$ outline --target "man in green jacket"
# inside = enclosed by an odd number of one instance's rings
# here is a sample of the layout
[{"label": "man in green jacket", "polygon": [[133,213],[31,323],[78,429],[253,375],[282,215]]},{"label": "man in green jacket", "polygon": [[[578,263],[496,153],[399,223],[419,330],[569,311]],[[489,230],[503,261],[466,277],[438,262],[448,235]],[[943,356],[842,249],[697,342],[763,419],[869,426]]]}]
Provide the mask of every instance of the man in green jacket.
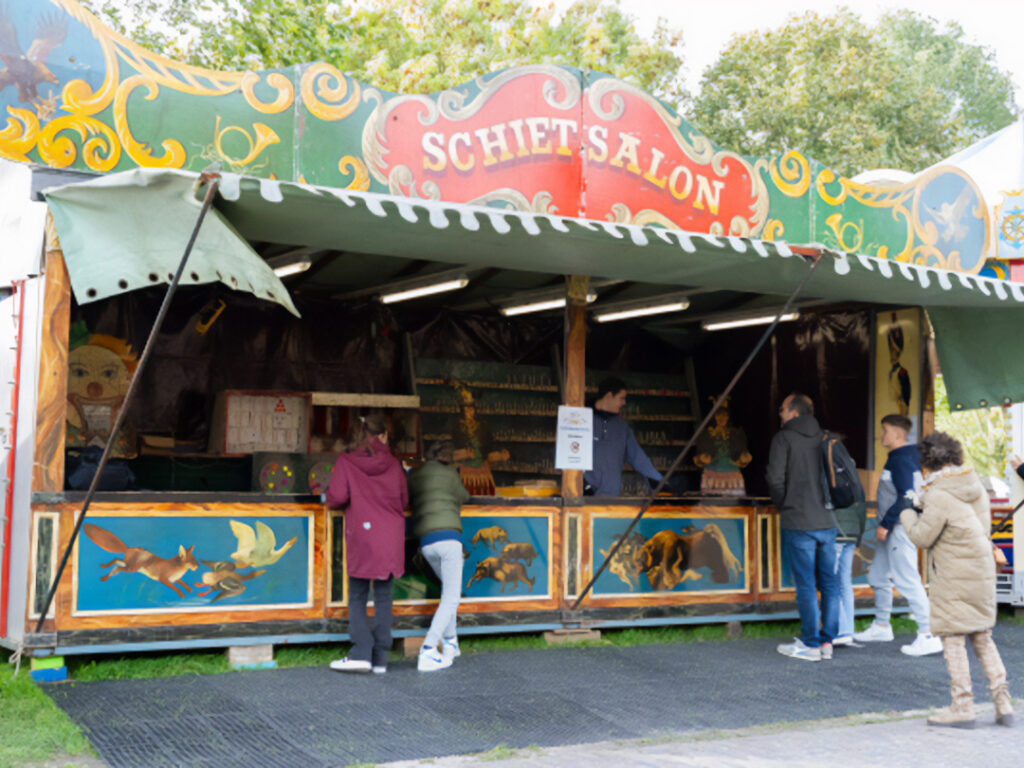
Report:
[{"label": "man in green jacket", "polygon": [[449,667],[460,653],[456,632],[456,619],[461,589],[463,558],[460,510],[470,498],[453,464],[453,445],[451,441],[434,442],[425,453],[426,463],[411,472],[407,477],[411,511],[411,534],[419,540],[422,553],[441,581],[441,597],[419,655],[418,671],[435,671]]}]

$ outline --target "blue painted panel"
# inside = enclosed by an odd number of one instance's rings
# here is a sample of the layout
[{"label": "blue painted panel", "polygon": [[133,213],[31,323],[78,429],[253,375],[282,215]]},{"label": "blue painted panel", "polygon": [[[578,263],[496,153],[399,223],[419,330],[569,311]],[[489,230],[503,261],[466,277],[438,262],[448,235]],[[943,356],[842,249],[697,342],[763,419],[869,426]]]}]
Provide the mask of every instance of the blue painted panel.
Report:
[{"label": "blue painted panel", "polygon": [[27,109],[36,113],[43,123],[52,114],[58,117],[68,114],[64,109],[57,109],[61,90],[70,80],[81,80],[88,84],[92,92],[98,91],[103,84],[106,67],[102,49],[87,27],[74,21],[67,13],[47,3],[1,3],[0,18],[4,15],[12,24],[13,44],[25,55],[37,41],[47,50],[42,63],[52,76],[37,68],[12,79],[10,86],[0,89],[0,114],[8,115],[8,107]]},{"label": "blue painted panel", "polygon": [[123,517],[90,515],[79,540],[76,611],[142,610],[147,609],[184,610],[210,607],[229,609],[247,606],[303,604],[308,603],[310,517],[213,516],[209,517],[166,516],[154,517]]},{"label": "blue painted panel", "polygon": [[468,517],[463,516],[463,544],[469,553],[463,568],[464,588],[463,593],[466,598],[507,597],[543,597],[549,595],[549,555],[550,551],[549,520],[548,516],[502,516]]},{"label": "blue painted panel", "polygon": [[[732,591],[745,589],[747,585],[745,554],[746,537],[745,518],[720,518],[680,517],[675,519],[657,518],[643,518],[595,584],[593,592],[598,595],[615,595],[657,592]],[[593,562],[597,568],[629,525],[630,518],[594,518],[593,525]]]}]

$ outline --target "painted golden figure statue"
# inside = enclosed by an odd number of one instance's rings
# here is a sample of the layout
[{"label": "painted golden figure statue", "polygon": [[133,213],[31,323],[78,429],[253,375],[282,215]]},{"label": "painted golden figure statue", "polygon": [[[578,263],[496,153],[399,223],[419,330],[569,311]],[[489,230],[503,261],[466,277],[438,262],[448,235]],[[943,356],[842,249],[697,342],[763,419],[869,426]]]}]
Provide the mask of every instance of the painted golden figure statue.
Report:
[{"label": "painted golden figure statue", "polygon": [[475,403],[471,391],[460,385],[456,385],[459,392],[462,413],[453,430],[453,440],[455,447],[453,457],[458,467],[463,484],[472,495],[495,495],[495,485],[490,464],[509,460],[509,451],[502,449],[495,451],[493,437],[487,425],[479,421],[476,417]]},{"label": "painted golden figure statue", "polygon": [[698,438],[694,463],[703,470],[701,481],[701,493],[709,495],[718,495],[741,496],[745,495],[745,484],[741,469],[747,466],[753,459],[747,448],[747,440],[744,430],[730,423],[730,413],[727,400],[715,415],[714,424]]}]

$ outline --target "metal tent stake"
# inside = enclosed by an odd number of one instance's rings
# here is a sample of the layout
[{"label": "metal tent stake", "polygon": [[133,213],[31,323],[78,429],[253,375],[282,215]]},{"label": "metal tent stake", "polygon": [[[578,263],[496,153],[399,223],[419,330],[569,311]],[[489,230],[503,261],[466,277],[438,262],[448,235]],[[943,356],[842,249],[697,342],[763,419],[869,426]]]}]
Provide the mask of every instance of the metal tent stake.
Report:
[{"label": "metal tent stake", "polygon": [[116,419],[85,498],[82,509],[45,599],[34,633],[40,634],[71,552],[79,534],[102,474],[138,386],[173,297],[206,215],[211,206],[219,186],[220,178],[217,174],[204,173],[200,176],[199,185],[207,184],[207,190],[199,214],[176,272],[171,280]]},{"label": "metal tent stake", "polygon": [[771,336],[784,315],[788,314],[794,302],[811,277],[821,260],[823,254],[817,249],[792,249],[810,260],[810,267],[788,299],[733,377],[669,468],[657,486],[649,491],[639,511],[625,531],[611,549],[598,570],[594,574],[571,607],[571,611],[577,610],[584,599],[650,506],[720,408],[764,344]]}]

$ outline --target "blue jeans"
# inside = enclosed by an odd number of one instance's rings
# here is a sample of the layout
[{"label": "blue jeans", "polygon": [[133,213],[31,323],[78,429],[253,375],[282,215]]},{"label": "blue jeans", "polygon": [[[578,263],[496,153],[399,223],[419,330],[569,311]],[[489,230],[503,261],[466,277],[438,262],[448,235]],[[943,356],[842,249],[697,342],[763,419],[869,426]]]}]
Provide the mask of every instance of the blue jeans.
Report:
[{"label": "blue jeans", "polygon": [[835,546],[837,558],[837,572],[839,595],[838,631],[837,636],[852,636],[854,632],[854,612],[855,606],[852,579],[852,564],[856,546],[853,542],[837,542]]},{"label": "blue jeans", "polygon": [[[784,551],[790,562],[796,589],[796,600],[801,622],[801,640],[809,647],[818,647],[825,642],[830,642],[838,633],[839,595],[835,546],[837,529],[807,531],[782,529],[782,543]],[[818,604],[818,591],[821,595],[821,610]]]}]

